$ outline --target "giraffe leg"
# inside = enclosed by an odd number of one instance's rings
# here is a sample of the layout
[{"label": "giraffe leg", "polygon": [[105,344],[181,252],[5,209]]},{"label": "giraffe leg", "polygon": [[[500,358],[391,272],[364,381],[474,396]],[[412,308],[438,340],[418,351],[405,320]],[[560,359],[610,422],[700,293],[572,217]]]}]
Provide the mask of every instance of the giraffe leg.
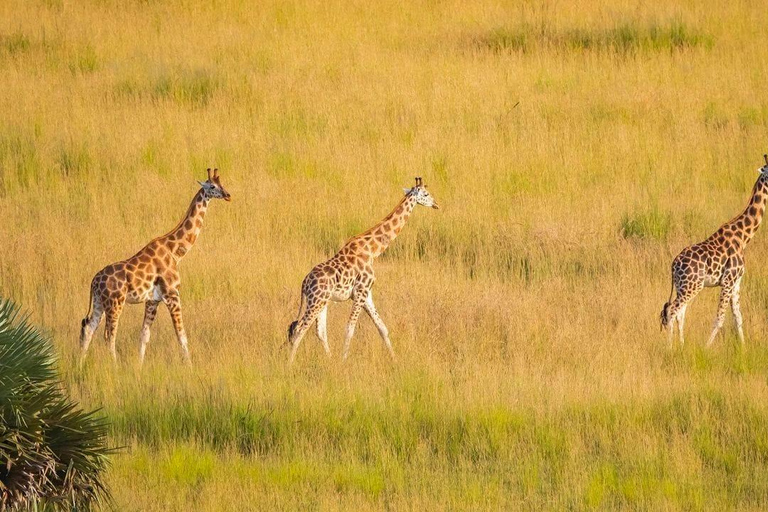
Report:
[{"label": "giraffe leg", "polygon": [[83,322],[81,330],[80,343],[81,352],[79,364],[81,368],[84,363],[88,349],[92,340],[93,335],[101,320],[104,311],[100,301],[94,300],[92,312],[92,316],[83,320]]},{"label": "giraffe leg", "polygon": [[678,331],[682,340],[682,327],[681,323],[680,312],[683,311],[687,304],[683,299],[684,295],[678,293],[674,300],[669,305],[668,309],[662,313],[668,319],[668,323],[665,328],[668,329],[668,342],[669,348],[672,348],[674,344],[675,329],[674,328],[676,321],[678,325]]},{"label": "giraffe leg", "polygon": [[384,343],[392,359],[395,360],[395,355],[389,337],[389,333],[387,328],[377,311],[373,302],[372,293],[369,293],[364,304],[364,308],[367,313],[375,324]]},{"label": "giraffe leg", "polygon": [[330,357],[331,353],[327,337],[327,312],[328,308],[327,304],[320,312],[317,317],[316,323],[317,335],[321,341],[324,349],[327,355]]},{"label": "giraffe leg", "polygon": [[684,343],[684,325],[687,308],[690,303],[704,287],[703,279],[697,279],[693,280],[689,280],[685,283],[676,285],[676,294],[675,298],[669,305],[668,310],[662,312],[662,316],[666,316],[669,320],[669,324],[665,327],[669,329],[669,348],[672,348],[674,344],[674,324],[677,323],[677,330],[681,345],[681,347]]},{"label": "giraffe leg", "polygon": [[184,328],[182,314],[181,303],[179,295],[177,291],[171,291],[164,297],[164,301],[170,313],[172,321],[182,352],[182,354],[185,364],[191,365],[191,360],[188,345],[188,339]]},{"label": "giraffe leg", "polygon": [[[685,316],[688,304],[686,303],[681,307],[677,316],[678,338],[679,336],[680,345],[684,347],[684,330]],[[670,326],[670,331],[672,330],[672,326]]]},{"label": "giraffe leg", "polygon": [[139,364],[142,365],[144,360],[147,346],[150,340],[150,328],[156,316],[159,301],[149,301],[145,303],[145,313],[144,320],[141,332],[140,343]]},{"label": "giraffe leg", "polygon": [[706,344],[706,347],[710,347],[714,341],[717,335],[724,323],[726,308],[731,299],[732,289],[733,285],[729,283],[727,284],[724,283],[720,294],[716,318],[714,323],[712,332]]},{"label": "giraffe leg", "polygon": [[743,321],[742,315],[740,309],[740,289],[741,277],[735,283],[731,297],[731,305],[738,336],[739,340],[742,345],[744,344]]},{"label": "giraffe leg", "polygon": [[353,305],[346,331],[342,357],[344,361],[348,356],[352,337],[353,337],[356,326],[356,324],[368,294],[359,292],[353,292]]},{"label": "giraffe leg", "polygon": [[670,349],[674,346],[674,335],[675,337],[674,325],[676,320],[676,316],[670,316],[669,323],[667,327],[668,331],[668,345]]},{"label": "giraffe leg", "polygon": [[123,304],[122,300],[111,301],[113,302],[109,306],[105,308],[106,321],[105,330],[105,339],[107,342],[114,362],[117,363],[116,344],[116,340],[119,318],[122,312]]},{"label": "giraffe leg", "polygon": [[307,298],[307,302],[306,309],[302,317],[296,322],[295,326],[292,325],[290,332],[289,343],[291,346],[291,351],[289,359],[289,366],[293,364],[297,351],[304,336],[309,328],[327,306],[328,299],[324,297],[318,298]]}]

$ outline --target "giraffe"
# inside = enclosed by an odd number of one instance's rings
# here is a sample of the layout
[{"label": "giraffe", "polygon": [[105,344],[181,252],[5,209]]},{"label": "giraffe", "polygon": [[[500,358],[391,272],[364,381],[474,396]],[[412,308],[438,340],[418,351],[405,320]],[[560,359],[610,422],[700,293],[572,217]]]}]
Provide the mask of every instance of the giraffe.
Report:
[{"label": "giraffe", "polygon": [[677,322],[678,334],[682,346],[684,342],[684,325],[686,309],[695,296],[705,287],[721,286],[717,313],[712,332],[706,344],[707,347],[711,346],[723,325],[727,306],[730,302],[739,340],[744,344],[743,322],[740,306],[740,286],[742,277],[745,271],[744,250],[756,232],[762,221],[768,199],[768,155],[764,155],[766,165],[758,169],[759,176],[754,186],[749,203],[743,212],[720,227],[717,231],[704,241],[686,248],[672,262],[672,289],[676,291],[676,298],[672,301],[672,291],[669,299],[664,305],[660,316],[662,328],[669,328],[669,346],[674,343],[674,323]]},{"label": "giraffe", "polygon": [[231,197],[221,184],[217,168],[212,173],[209,167],[207,181],[198,183],[202,186],[192,200],[185,216],[175,228],[166,234],[154,239],[131,258],[107,266],[97,273],[91,282],[89,310],[81,325],[80,343],[81,351],[80,362],[82,366],[93,335],[103,315],[106,317],[105,338],[109,345],[112,356],[116,362],[116,349],[115,344],[118,322],[125,303],[145,303],[145,313],[140,338],[140,365],[143,361],[150,336],[150,328],[155,318],[159,303],[164,302],[169,310],[177,337],[186,363],[191,364],[186,333],[183,324],[179,291],[180,279],[177,267],[182,258],[189,252],[199,235],[210,200],[215,198],[230,201]]},{"label": "giraffe", "polygon": [[374,259],[383,253],[390,244],[398,235],[417,204],[438,209],[438,205],[422,183],[422,177],[416,177],[416,187],[404,189],[405,195],[393,211],[372,228],[350,239],[332,258],[315,266],[303,280],[301,300],[297,320],[291,323],[288,332],[288,341],[291,346],[289,365],[293,362],[300,343],[307,330],[316,321],[316,331],[326,353],[331,356],[326,331],[327,309],[329,301],[341,302],[352,299],[353,304],[352,310],[347,326],[343,350],[343,359],[347,358],[351,341],[360,312],[364,309],[374,323],[390,355],[394,360],[394,355],[387,328],[375,307],[371,290],[375,280],[373,265]]}]

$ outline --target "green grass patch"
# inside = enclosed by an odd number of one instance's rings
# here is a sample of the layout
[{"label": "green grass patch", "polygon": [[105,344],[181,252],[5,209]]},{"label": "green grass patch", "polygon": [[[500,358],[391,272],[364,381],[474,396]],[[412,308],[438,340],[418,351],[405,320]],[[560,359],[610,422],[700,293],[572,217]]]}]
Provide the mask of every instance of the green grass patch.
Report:
[{"label": "green grass patch", "polygon": [[119,99],[123,98],[135,101],[170,102],[185,106],[194,108],[207,106],[222,86],[221,81],[215,73],[206,69],[189,69],[184,68],[164,71],[148,79],[129,78],[118,81],[113,88],[113,96]]},{"label": "green grass patch", "polygon": [[199,450],[192,449],[187,446],[177,446],[173,450],[170,456],[163,462],[161,470],[165,478],[188,486],[194,486],[211,477],[214,470],[214,457],[210,452],[201,454]]},{"label": "green grass patch", "polygon": [[43,171],[35,134],[31,130],[27,130],[17,127],[7,127],[0,135],[0,195],[4,195],[16,187],[26,189],[39,177]]},{"label": "green grass patch", "polygon": [[536,26],[525,24],[512,28],[497,28],[475,39],[476,46],[495,52],[530,52],[543,49],[547,49],[565,52],[606,52],[618,54],[670,52],[696,48],[710,49],[714,41],[712,37],[678,20],[665,23],[654,23],[624,22],[608,28],[596,29],[573,28],[569,29],[556,29],[546,25]]},{"label": "green grass patch", "polygon": [[[407,488],[409,479],[387,480],[393,466],[408,474],[425,464],[444,477],[468,470],[485,477],[485,483],[465,482],[465,492],[477,491],[478,500],[498,484],[540,500],[569,488],[571,503],[592,508],[652,507],[664,503],[699,502],[711,492],[727,499],[729,503],[758,506],[768,491],[768,477],[762,476],[768,469],[768,412],[746,400],[727,397],[714,390],[702,389],[645,402],[574,405],[542,415],[530,410],[514,410],[500,405],[470,410],[440,402],[439,397],[413,390],[414,395],[390,407],[386,401],[375,405],[363,400],[338,400],[328,397],[305,401],[289,398],[244,404],[233,402],[222,392],[203,399],[179,396],[174,400],[154,400],[149,389],[109,411],[116,439],[133,439],[154,450],[191,443],[196,449],[175,448],[161,465],[163,477],[192,487],[215,477],[216,454],[239,453],[243,456],[281,463],[261,475],[280,488],[330,486],[341,494],[356,493],[376,501],[394,485]],[[332,469],[317,469],[331,463]]]},{"label": "green grass patch", "polygon": [[86,174],[94,166],[94,161],[88,144],[71,142],[69,143],[64,143],[60,146],[56,161],[61,174],[66,177],[71,177]]},{"label": "green grass patch", "polygon": [[619,270],[614,260],[597,255],[585,249],[575,248],[563,255],[561,243],[529,244],[522,238],[505,234],[504,230],[484,225],[462,224],[460,228],[453,222],[440,222],[439,218],[435,223],[419,228],[417,232],[397,240],[382,256],[383,261],[416,260],[443,264],[457,269],[470,279],[477,279],[493,276],[506,282],[519,282],[527,285],[557,276],[576,283],[602,278]]},{"label": "green grass patch", "polygon": [[28,36],[22,33],[12,33],[14,34],[0,35],[0,48],[10,56],[15,56],[27,52],[32,46],[32,42]]},{"label": "green grass patch", "polygon": [[70,72],[74,75],[91,73],[95,71],[99,68],[99,58],[94,48],[89,43],[76,50],[70,59],[69,66]]},{"label": "green grass patch", "polygon": [[671,215],[667,212],[662,212],[655,207],[649,211],[632,213],[628,213],[623,216],[620,223],[619,232],[622,237],[626,239],[645,240],[666,241],[671,231],[672,221]]},{"label": "green grass patch", "polygon": [[183,71],[173,74],[164,75],[156,79],[152,91],[152,97],[156,99],[171,100],[193,106],[205,106],[210,101],[219,85],[217,80],[211,72],[200,69],[195,70]]}]

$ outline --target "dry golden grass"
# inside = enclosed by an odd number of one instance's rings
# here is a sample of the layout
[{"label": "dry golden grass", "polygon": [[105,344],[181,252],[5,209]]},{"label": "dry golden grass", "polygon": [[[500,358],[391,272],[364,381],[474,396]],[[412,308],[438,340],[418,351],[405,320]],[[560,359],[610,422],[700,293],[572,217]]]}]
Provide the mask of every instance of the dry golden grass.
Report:
[{"label": "dry golden grass", "polygon": [[[768,139],[768,15],[760,4],[734,3],[554,1],[545,4],[482,2],[207,2],[21,1],[0,2],[0,219],[0,292],[20,302],[54,335],[70,389],[88,406],[101,406],[113,422],[114,444],[128,447],[115,459],[110,478],[118,510],[345,509],[631,508],[660,509],[768,508],[768,277],[765,233],[759,232],[748,253],[742,300],[748,342],[742,350],[729,329],[713,351],[701,347],[713,319],[716,293],[705,290],[688,313],[688,346],[667,351],[657,316],[670,288],[669,263],[679,249],[703,238],[745,205]],[[182,300],[195,368],[184,370],[166,313],[158,315],[144,372],[135,369],[142,307],[127,307],[118,334],[119,368],[113,368],[99,334],[83,374],[73,366],[91,276],[105,264],[127,257],[179,221],[206,167],[217,165],[234,201],[211,205],[201,238],[182,265]],[[392,366],[370,320],[362,317],[347,365],[337,360],[349,305],[331,308],[329,332],[335,357],[328,362],[313,335],[306,338],[293,371],[286,369],[285,331],[297,311],[301,279],[312,266],[391,210],[416,174],[424,177],[442,210],[419,209],[377,266],[376,300],[400,359]]]}]

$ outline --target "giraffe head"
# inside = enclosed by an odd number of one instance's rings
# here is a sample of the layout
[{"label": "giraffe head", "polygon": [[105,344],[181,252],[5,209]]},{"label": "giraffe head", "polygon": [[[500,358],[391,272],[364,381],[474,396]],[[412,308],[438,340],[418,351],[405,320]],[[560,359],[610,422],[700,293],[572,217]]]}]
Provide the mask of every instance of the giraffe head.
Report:
[{"label": "giraffe head", "polygon": [[759,168],[758,169],[758,173],[763,177],[767,177],[768,175],[768,154],[764,154],[765,165]]},{"label": "giraffe head", "polygon": [[423,184],[421,177],[416,177],[416,186],[412,188],[404,188],[405,195],[415,197],[417,204],[437,209],[439,208],[438,204]]},{"label": "giraffe head", "polygon": [[212,170],[209,168],[207,169],[208,177],[207,181],[203,182],[198,181],[202,188],[205,194],[209,198],[214,198],[223,199],[227,201],[231,201],[231,195],[226,190],[221,183],[217,169]]}]

